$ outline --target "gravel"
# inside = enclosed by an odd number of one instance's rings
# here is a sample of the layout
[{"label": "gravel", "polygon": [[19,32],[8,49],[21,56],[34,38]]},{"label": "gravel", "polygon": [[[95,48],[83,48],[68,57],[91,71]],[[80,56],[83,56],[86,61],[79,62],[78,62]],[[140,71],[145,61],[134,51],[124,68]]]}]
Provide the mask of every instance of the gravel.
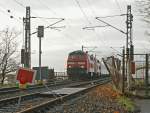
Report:
[{"label": "gravel", "polygon": [[52,108],[51,109],[48,113],[129,113],[128,111],[124,109],[124,107],[118,104],[117,99],[116,99],[119,94],[113,90],[112,89],[111,84],[107,84],[96,88],[97,89],[94,89],[88,93],[77,98],[64,102],[63,105],[59,105]]}]

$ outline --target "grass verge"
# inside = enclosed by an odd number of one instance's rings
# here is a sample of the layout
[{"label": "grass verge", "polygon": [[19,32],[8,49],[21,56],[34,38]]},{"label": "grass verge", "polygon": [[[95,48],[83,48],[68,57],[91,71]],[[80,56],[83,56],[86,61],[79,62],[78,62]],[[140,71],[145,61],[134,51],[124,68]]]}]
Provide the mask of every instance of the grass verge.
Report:
[{"label": "grass verge", "polygon": [[117,97],[119,98],[117,99],[119,104],[123,106],[124,106],[124,108],[128,111],[129,111],[133,112],[135,108],[135,105],[133,101],[129,98],[125,96],[119,96],[121,97]]}]

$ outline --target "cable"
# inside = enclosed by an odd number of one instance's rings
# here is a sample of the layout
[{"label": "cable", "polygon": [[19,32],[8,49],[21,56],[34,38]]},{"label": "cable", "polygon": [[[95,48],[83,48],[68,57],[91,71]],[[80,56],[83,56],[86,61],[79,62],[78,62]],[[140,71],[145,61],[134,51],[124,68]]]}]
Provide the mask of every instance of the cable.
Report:
[{"label": "cable", "polygon": [[[114,48],[115,47],[110,47],[111,49],[115,51],[121,55],[122,53]],[[120,48],[121,48],[121,47],[120,46]]]},{"label": "cable", "polygon": [[75,1],[79,8],[84,17],[87,22],[91,25],[91,23],[88,18],[86,14],[80,4],[78,0],[75,0]]},{"label": "cable", "polygon": [[86,30],[90,29],[88,30],[95,30],[92,28],[99,27],[108,27],[108,25],[102,25],[104,26],[96,25],[98,26],[93,26],[81,28],[84,29],[88,29]]},{"label": "cable", "polygon": [[[40,3],[44,5],[47,9],[55,15],[60,17],[60,15],[59,15],[52,9],[48,6],[46,5],[45,1],[40,2],[42,1],[40,0],[39,1]],[[66,23],[68,26],[71,26],[69,22],[67,20]],[[67,37],[72,37],[70,36],[63,33],[64,36]],[[77,38],[73,38],[71,39],[75,39]],[[44,2],[44,3],[43,4],[43,2]],[[68,20],[69,20],[69,19],[68,18]]]},{"label": "cable", "polygon": [[[98,39],[102,42],[100,43],[104,44],[104,46],[109,47],[104,40],[101,40],[100,35],[96,33],[95,28],[94,31],[92,32],[94,32],[96,37],[98,37]],[[89,0],[86,0],[86,1],[89,6],[91,11],[94,16],[93,16],[95,19],[96,15],[93,9],[90,4],[91,4]],[[101,30],[101,32],[104,37],[104,34]],[[105,26],[102,27],[105,27],[109,25],[105,25]],[[97,27],[101,27],[101,26],[97,26]],[[86,28],[86,27],[85,26],[85,28]],[[88,27],[87,26],[87,28],[88,28]]]},{"label": "cable", "polygon": [[78,0],[75,0],[82,13],[85,18],[90,25],[92,23],[89,21],[87,16],[81,6]]},{"label": "cable", "polygon": [[[58,16],[57,13],[49,7],[45,3],[43,3],[44,1],[41,2],[41,0],[38,0],[40,4],[40,5],[42,4],[42,5],[44,5],[44,7],[46,7],[50,12],[53,13],[54,15]],[[51,19],[58,19],[58,18],[51,18]],[[43,17],[38,17],[38,18],[43,18]],[[48,20],[49,18],[47,18]],[[46,18],[45,18],[46,19]],[[60,19],[60,18],[59,19]]]},{"label": "cable", "polygon": [[96,19],[102,22],[103,23],[104,23],[109,26],[119,31],[124,34],[128,34],[122,30],[117,28],[114,26],[113,26],[110,24],[100,19],[98,18],[100,17],[96,17]]},{"label": "cable", "polygon": [[120,12],[121,14],[122,12],[121,8],[118,1],[119,0],[115,0],[117,6]]},{"label": "cable", "polygon": [[[33,16],[30,18],[38,18],[45,21],[47,25],[48,21],[44,20],[47,19],[62,19],[60,18],[47,18],[41,17],[35,16],[37,17]],[[15,2],[24,8],[26,8],[25,5],[24,5],[16,0],[14,0]],[[36,33],[37,32],[33,32],[32,34]],[[35,11],[34,14],[36,15],[38,14],[35,14]],[[57,23],[57,22],[56,21],[56,23]],[[53,24],[52,23],[52,25],[53,25]]]},{"label": "cable", "polygon": [[[64,20],[65,19],[60,19],[60,20],[46,27],[43,28],[45,29],[50,28],[52,26]],[[31,33],[31,35],[38,33],[36,32],[38,31]]]},{"label": "cable", "polygon": [[57,15],[55,11],[54,11],[44,3],[43,4],[43,0],[41,3],[41,0],[38,0],[40,4],[44,5],[47,9],[55,15]]},{"label": "cable", "polygon": [[121,14],[119,15],[113,15],[100,17],[98,18],[107,18],[111,17],[112,19],[112,17],[123,16],[128,15],[126,14]]},{"label": "cable", "polygon": [[[22,7],[26,9],[26,7],[23,3],[16,1],[18,0],[13,0],[13,1]],[[49,22],[41,18],[41,20],[45,21],[45,23],[47,23]],[[34,12],[33,11],[34,15],[39,16]]]},{"label": "cable", "polygon": [[90,4],[91,4],[89,0],[86,0],[86,1],[89,6],[91,11],[94,16],[95,18],[96,16],[96,15],[93,9]]},{"label": "cable", "polygon": [[128,4],[126,0],[124,0],[124,1],[127,7]]},{"label": "cable", "polygon": [[[78,0],[75,0],[83,15],[89,24],[91,25],[91,23],[88,19],[87,15],[86,14],[82,8]],[[99,37],[97,33],[96,33],[94,29],[95,35],[97,37]],[[89,3],[89,2],[88,1],[88,3]]]},{"label": "cable", "polygon": [[24,8],[26,8],[26,6],[16,0],[12,0],[15,2],[19,5]]},{"label": "cable", "polygon": [[[51,13],[52,13],[57,16],[58,16],[56,12],[48,6],[46,4],[43,0],[41,3],[41,0],[39,0],[41,6],[42,3]],[[67,21],[68,26],[70,26],[70,25]],[[60,15],[59,16],[60,18]]]},{"label": "cable", "polygon": [[[42,1],[40,0],[39,0],[40,6],[41,4],[45,6],[43,7],[45,7],[51,12],[55,15],[58,16],[57,13],[48,6],[47,6],[45,2],[44,4],[45,1],[40,2]],[[70,37],[68,38],[75,39],[77,38],[74,38],[71,36],[67,34],[61,33],[66,37]],[[66,24],[69,26],[71,26],[68,22],[67,20]],[[77,41],[80,43],[78,40]],[[73,38],[71,38],[71,37],[72,37]]]},{"label": "cable", "polygon": [[[39,0],[41,6],[41,3],[43,5],[51,12],[55,15],[57,16],[56,12],[54,11],[50,8],[44,3],[43,2],[45,1],[40,2],[42,1]],[[71,37],[71,36],[64,34],[62,34],[66,37]],[[37,33],[35,32],[31,33],[33,34]],[[44,17],[40,17],[38,18],[42,18]],[[71,38],[74,39],[76,38]],[[21,6],[22,6],[22,5],[21,4]],[[23,6],[24,6],[24,5],[23,4]],[[54,19],[54,18],[53,17],[53,19]],[[56,19],[56,18],[55,17],[55,19]],[[68,25],[69,25],[69,24],[68,23]]]}]

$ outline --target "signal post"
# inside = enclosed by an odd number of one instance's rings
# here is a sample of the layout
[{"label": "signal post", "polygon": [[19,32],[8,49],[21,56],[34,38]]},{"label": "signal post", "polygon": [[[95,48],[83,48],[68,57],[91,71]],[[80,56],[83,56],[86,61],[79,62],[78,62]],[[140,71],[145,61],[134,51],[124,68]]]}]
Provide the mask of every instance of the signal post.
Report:
[{"label": "signal post", "polygon": [[40,85],[42,82],[41,68],[41,53],[42,55],[41,46],[41,38],[44,37],[44,26],[38,26],[37,37],[39,37],[39,78],[40,76],[39,81]]}]

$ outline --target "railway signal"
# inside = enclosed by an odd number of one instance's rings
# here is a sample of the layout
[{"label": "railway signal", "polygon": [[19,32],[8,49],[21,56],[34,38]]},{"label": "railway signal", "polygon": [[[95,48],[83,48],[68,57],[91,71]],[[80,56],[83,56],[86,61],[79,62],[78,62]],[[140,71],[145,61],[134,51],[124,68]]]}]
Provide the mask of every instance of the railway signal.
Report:
[{"label": "railway signal", "polygon": [[38,26],[38,30],[37,33],[38,31],[37,35],[39,38],[39,70],[40,82],[41,80],[41,53],[42,55],[41,46],[41,38],[44,37],[44,26]]},{"label": "railway signal", "polygon": [[44,37],[44,26],[38,26],[38,31],[37,35],[40,39],[40,37]]},{"label": "railway signal", "polygon": [[[26,15],[25,19],[23,16],[23,27],[25,26],[25,48],[22,48],[26,51],[24,51],[24,55],[25,57],[21,60],[25,60],[24,61],[22,61],[22,65],[23,63],[24,67],[29,68],[31,68],[31,35],[38,33],[37,32],[37,31],[32,33],[31,32],[31,18],[37,18],[48,19],[59,20],[49,25],[44,28],[39,27],[41,28],[38,29],[44,29],[42,30],[49,28],[58,30],[58,28],[62,28],[65,26],[55,27],[52,26],[63,21],[65,19],[61,18],[52,18],[36,17],[32,17],[31,15],[30,6],[27,6],[26,9]],[[45,32],[41,30],[38,30],[40,31],[39,34],[40,35],[42,34],[45,35],[41,32]],[[7,11],[10,12],[10,10]],[[44,36],[39,36],[42,37]],[[13,16],[12,17],[13,19]]]}]

